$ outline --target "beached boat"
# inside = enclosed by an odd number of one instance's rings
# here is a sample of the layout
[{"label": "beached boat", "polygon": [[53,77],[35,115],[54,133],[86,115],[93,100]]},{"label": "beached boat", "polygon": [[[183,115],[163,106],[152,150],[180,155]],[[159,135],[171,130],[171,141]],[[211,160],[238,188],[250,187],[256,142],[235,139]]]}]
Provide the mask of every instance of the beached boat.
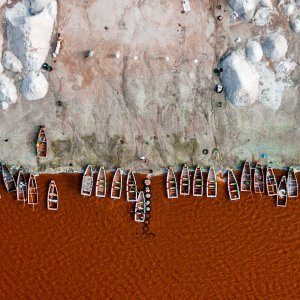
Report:
[{"label": "beached boat", "polygon": [[185,163],[181,172],[180,181],[180,195],[189,195],[190,193],[190,175],[188,167],[186,163]]},{"label": "beached boat", "polygon": [[287,185],[287,189],[288,197],[298,197],[298,183],[296,175],[294,170],[292,169],[294,168],[290,168],[288,172]]},{"label": "beached boat", "polygon": [[22,170],[20,172],[19,170],[17,181],[17,200],[20,201],[26,202],[27,200],[27,184],[25,176]]},{"label": "beached boat", "polygon": [[207,179],[206,191],[207,197],[211,198],[216,197],[217,197],[217,183],[215,171],[213,166],[212,165],[209,169]]},{"label": "beached boat", "polygon": [[241,179],[241,191],[251,191],[252,180],[251,169],[250,163],[249,161],[245,161],[242,172]]},{"label": "beached boat", "polygon": [[277,183],[276,178],[273,171],[273,167],[272,169],[270,166],[267,166],[266,175],[266,184],[267,192],[268,196],[273,196],[277,195]]},{"label": "beached boat", "polygon": [[119,199],[121,198],[122,190],[122,172],[121,168],[117,168],[114,175],[111,188],[111,198],[114,199]]},{"label": "beached boat", "polygon": [[84,173],[82,181],[81,190],[81,195],[86,196],[91,196],[92,191],[93,187],[93,173],[92,166],[90,165],[88,165]]},{"label": "beached boat", "polygon": [[54,180],[52,180],[49,185],[48,191],[47,202],[47,206],[48,210],[58,210],[58,204],[59,200],[57,187]]},{"label": "beached boat", "polygon": [[16,191],[16,185],[14,177],[13,177],[8,168],[5,164],[2,164],[2,171],[3,179],[6,189],[8,192],[12,192]]},{"label": "beached boat", "polygon": [[257,163],[255,168],[254,175],[254,192],[257,193],[264,193],[264,174],[262,165],[259,163]]},{"label": "beached boat", "polygon": [[31,173],[29,178],[28,185],[28,204],[37,205],[38,203],[38,188],[37,186],[36,177],[32,174]]},{"label": "beached boat", "polygon": [[38,137],[36,145],[37,157],[46,157],[47,153],[47,141],[44,127],[41,127],[39,131]]},{"label": "beached boat", "polygon": [[277,197],[276,205],[279,206],[286,207],[287,203],[287,192],[286,177],[284,176],[283,175],[278,186],[278,190]]},{"label": "beached boat", "polygon": [[193,196],[203,196],[203,178],[202,171],[200,165],[197,165],[194,172],[193,181]]},{"label": "beached boat", "polygon": [[129,170],[127,174],[126,187],[126,191],[127,201],[130,202],[136,202],[138,197],[138,194],[136,181],[134,173],[132,170]]},{"label": "beached boat", "polygon": [[231,200],[239,200],[240,198],[240,193],[238,184],[235,176],[233,171],[232,170],[228,170],[228,177],[227,181],[228,191],[230,199]]},{"label": "beached boat", "polygon": [[106,172],[104,167],[102,166],[101,166],[98,173],[97,178],[96,185],[96,189],[95,193],[96,197],[105,197],[106,195]]},{"label": "beached boat", "polygon": [[166,185],[167,193],[167,197],[170,199],[178,198],[178,195],[177,182],[175,174],[172,168],[170,167],[168,168],[167,177]]},{"label": "beached boat", "polygon": [[141,191],[140,193],[139,191],[137,202],[135,204],[135,213],[134,218],[136,222],[144,222],[145,220],[146,207],[146,203],[143,191]]}]

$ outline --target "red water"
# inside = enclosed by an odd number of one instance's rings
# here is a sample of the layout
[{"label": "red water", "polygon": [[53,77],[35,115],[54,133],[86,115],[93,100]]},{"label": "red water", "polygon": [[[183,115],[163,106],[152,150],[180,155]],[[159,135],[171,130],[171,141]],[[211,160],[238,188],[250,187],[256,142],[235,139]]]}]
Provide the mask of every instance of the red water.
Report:
[{"label": "red water", "polygon": [[[91,298],[138,299],[176,298],[223,299],[300,299],[299,281],[300,277],[300,209],[299,200],[288,200],[287,208],[275,207],[273,198],[243,193],[241,201],[233,202],[228,200],[225,183],[219,183],[219,197],[215,199],[184,197],[174,200],[165,199],[165,179],[161,176],[152,178],[152,207],[149,231],[143,235],[143,225],[135,223],[131,217],[132,205],[123,200],[99,199],[93,197],[85,198],[80,195],[81,174],[61,174],[57,175],[41,175],[37,178],[40,195],[40,204],[33,210],[30,206],[17,203],[13,195],[6,193],[1,181],[0,192],[2,196],[0,210],[0,299],[18,299],[22,298],[39,299]],[[54,178],[58,187],[60,199],[58,211],[47,211],[46,204],[47,184]],[[141,189],[143,176],[137,176],[138,184]]]}]

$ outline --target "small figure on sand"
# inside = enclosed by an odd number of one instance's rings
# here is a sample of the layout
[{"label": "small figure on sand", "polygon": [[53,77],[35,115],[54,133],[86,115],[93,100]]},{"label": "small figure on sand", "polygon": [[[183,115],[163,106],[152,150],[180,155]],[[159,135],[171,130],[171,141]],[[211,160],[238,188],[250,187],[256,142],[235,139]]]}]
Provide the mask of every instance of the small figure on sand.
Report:
[{"label": "small figure on sand", "polygon": [[138,158],[142,161],[145,161],[143,162],[147,164],[148,163],[148,159],[143,155]]},{"label": "small figure on sand", "polygon": [[54,52],[52,54],[53,58],[56,58],[60,52],[61,48],[62,48],[63,38],[62,38],[60,33],[58,33],[57,36],[56,46]]},{"label": "small figure on sand", "polygon": [[86,54],[85,59],[87,59],[94,56],[94,51],[90,49],[89,49]]}]

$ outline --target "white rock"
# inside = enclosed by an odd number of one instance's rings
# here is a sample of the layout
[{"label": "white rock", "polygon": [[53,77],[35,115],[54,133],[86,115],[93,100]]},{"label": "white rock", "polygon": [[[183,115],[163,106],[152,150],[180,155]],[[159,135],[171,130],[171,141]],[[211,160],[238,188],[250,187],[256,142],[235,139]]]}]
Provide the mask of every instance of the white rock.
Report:
[{"label": "white rock", "polygon": [[0,107],[1,105],[0,109],[3,110],[7,110],[9,106],[9,105],[6,101],[2,101],[1,103],[0,101]]},{"label": "white rock", "polygon": [[48,6],[49,4],[52,0],[24,0],[25,4],[27,7],[28,8],[30,7],[30,3],[31,3],[31,7],[35,13],[38,13],[44,9],[44,7]]},{"label": "white rock", "polygon": [[246,46],[246,55],[248,60],[252,62],[258,62],[262,59],[263,53],[263,51],[261,45],[256,41],[249,41]]},{"label": "white rock", "polygon": [[294,11],[295,8],[293,4],[286,4],[288,5],[284,5],[283,8],[283,13],[287,15],[292,15]]},{"label": "white rock", "polygon": [[257,11],[255,15],[252,20],[252,22],[258,26],[265,26],[271,24],[272,17],[275,12],[275,10],[271,7],[260,7]]},{"label": "white rock", "polygon": [[300,32],[300,15],[297,15],[297,16],[293,18],[290,22],[290,25],[293,31],[297,33]]},{"label": "white rock", "polygon": [[229,5],[232,9],[233,10],[237,12],[239,16],[247,20],[250,20],[253,16],[255,12],[256,8],[259,3],[259,0],[227,0],[227,1]]},{"label": "white rock", "polygon": [[5,69],[6,69],[13,72],[21,72],[23,67],[21,62],[20,61],[13,53],[9,51],[5,51],[2,58],[2,63]]},{"label": "white rock", "polygon": [[48,83],[43,73],[39,72],[35,72],[33,71],[26,74],[25,75],[22,82],[20,90],[25,99],[30,100],[36,100],[41,99],[45,97],[48,91]]},{"label": "white rock", "polygon": [[300,0],[295,0],[296,5],[299,6],[300,6]]},{"label": "white rock", "polygon": [[17,100],[17,90],[15,86],[14,81],[3,74],[1,74],[0,77],[0,101],[5,101],[8,103],[15,103]]},{"label": "white rock", "polygon": [[221,72],[220,76],[225,93],[226,97],[236,106],[248,106],[254,103],[258,98],[259,84],[258,79],[259,77],[256,71],[247,61],[243,52],[232,52],[221,62],[220,67],[223,68],[223,72]]},{"label": "white rock", "polygon": [[0,0],[0,8],[8,1],[6,0]]},{"label": "white rock", "polygon": [[26,70],[39,70],[45,61],[50,49],[50,41],[55,20],[56,20],[57,8],[57,4],[56,0],[51,0],[47,6],[39,14],[32,16],[29,15],[28,8],[22,1],[16,4],[10,9],[6,10],[5,15],[7,22],[7,34],[9,47],[12,51],[20,60]]},{"label": "white rock", "polygon": [[286,55],[287,49],[288,49],[288,45],[286,40],[284,36],[278,33],[271,33],[265,40],[263,44],[263,49],[264,55],[274,61],[278,61],[279,60]]}]

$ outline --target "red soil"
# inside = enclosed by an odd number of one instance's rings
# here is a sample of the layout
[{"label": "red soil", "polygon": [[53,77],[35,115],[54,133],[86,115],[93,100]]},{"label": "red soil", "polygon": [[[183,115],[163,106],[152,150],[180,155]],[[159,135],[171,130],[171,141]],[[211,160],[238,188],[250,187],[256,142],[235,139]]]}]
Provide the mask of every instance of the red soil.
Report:
[{"label": "red soil", "polygon": [[[154,299],[162,298],[237,299],[299,299],[300,295],[300,215],[299,200],[289,200],[286,208],[275,207],[273,198],[242,193],[242,200],[235,202],[229,202],[225,183],[219,182],[219,197],[215,199],[184,197],[174,200],[165,199],[165,179],[161,176],[152,178],[152,210],[148,234],[143,234],[143,226],[134,222],[130,213],[132,205],[122,200],[87,198],[80,196],[81,174],[61,174],[59,175],[42,175],[37,178],[40,193],[39,204],[34,210],[30,206],[17,203],[15,196],[5,192],[1,182],[0,191],[2,196],[0,210],[0,299],[28,298],[35,299],[121,298]],[[55,179],[59,191],[60,201],[58,211],[47,211],[46,204],[47,186],[51,179]],[[142,176],[137,176],[139,187],[142,188]],[[108,182],[112,181],[109,175]]]}]

